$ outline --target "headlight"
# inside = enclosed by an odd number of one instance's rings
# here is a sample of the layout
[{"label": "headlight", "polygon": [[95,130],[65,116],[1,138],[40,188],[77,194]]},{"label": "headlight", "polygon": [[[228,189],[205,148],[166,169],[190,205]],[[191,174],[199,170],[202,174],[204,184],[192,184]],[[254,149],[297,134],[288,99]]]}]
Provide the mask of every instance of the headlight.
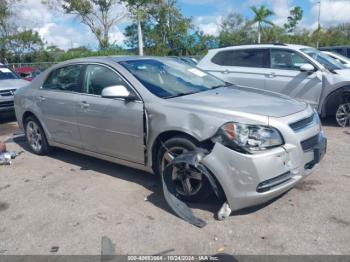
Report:
[{"label": "headlight", "polygon": [[219,130],[217,134],[214,138],[215,142],[219,142],[224,145],[228,147],[238,151],[247,153],[251,153],[255,151],[260,151],[279,146],[285,144],[282,137],[278,130],[272,127],[256,125],[250,125],[237,123],[233,122],[230,122],[223,125]]}]

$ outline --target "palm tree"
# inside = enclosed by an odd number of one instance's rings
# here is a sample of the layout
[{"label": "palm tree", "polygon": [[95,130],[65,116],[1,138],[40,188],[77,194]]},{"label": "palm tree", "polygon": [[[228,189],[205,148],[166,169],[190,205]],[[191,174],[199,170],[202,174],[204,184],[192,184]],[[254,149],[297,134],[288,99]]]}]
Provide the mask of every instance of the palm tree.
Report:
[{"label": "palm tree", "polygon": [[274,25],[273,22],[269,21],[267,18],[275,14],[274,13],[274,12],[270,10],[263,5],[258,8],[256,6],[252,6],[251,9],[254,12],[255,16],[253,20],[252,19],[252,24],[253,24],[257,23],[258,27],[258,41],[259,45],[261,41],[261,34],[263,27],[264,24],[272,25],[272,26]]}]

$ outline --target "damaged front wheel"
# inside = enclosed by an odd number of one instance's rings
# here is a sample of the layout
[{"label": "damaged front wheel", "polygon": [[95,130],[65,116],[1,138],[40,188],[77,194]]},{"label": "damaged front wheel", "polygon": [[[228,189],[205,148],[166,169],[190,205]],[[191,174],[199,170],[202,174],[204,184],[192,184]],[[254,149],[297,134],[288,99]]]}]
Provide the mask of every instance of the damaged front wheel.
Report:
[{"label": "damaged front wheel", "polygon": [[[212,192],[209,182],[205,176],[189,165],[183,164],[177,167],[173,166],[172,175],[172,185],[175,189],[177,193],[177,197],[185,201],[190,202],[196,202],[205,200]],[[173,159],[178,156],[184,153],[197,150],[199,147],[197,142],[192,139],[190,139],[183,137],[174,137],[162,143],[158,151],[157,160],[158,173],[162,175],[164,170]]]}]

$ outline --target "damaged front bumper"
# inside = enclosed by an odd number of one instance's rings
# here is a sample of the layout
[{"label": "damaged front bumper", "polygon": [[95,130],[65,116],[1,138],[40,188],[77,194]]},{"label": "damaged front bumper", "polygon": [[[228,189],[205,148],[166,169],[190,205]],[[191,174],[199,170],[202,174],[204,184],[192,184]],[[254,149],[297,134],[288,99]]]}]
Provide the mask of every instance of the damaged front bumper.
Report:
[{"label": "damaged front bumper", "polygon": [[263,152],[252,154],[246,154],[235,151],[226,147],[220,143],[216,143],[212,151],[202,159],[201,163],[207,167],[215,176],[224,190],[227,200],[231,210],[237,210],[264,203],[279,196],[290,189],[312,172],[325,153],[326,147],[326,139],[321,131],[318,135],[318,142],[306,151],[302,149],[301,145],[286,144],[280,147]]}]

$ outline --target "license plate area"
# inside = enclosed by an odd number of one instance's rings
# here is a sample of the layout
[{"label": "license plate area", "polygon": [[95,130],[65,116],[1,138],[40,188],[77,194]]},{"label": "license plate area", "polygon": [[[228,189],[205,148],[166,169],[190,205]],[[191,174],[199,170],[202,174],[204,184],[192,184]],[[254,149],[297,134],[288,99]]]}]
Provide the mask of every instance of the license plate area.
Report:
[{"label": "license plate area", "polygon": [[327,149],[327,140],[326,138],[322,138],[322,141],[320,141],[320,144],[315,147],[314,150],[314,160],[315,164],[319,163],[321,161],[325,154]]},{"label": "license plate area", "polygon": [[321,161],[326,153],[327,149],[327,139],[320,135],[318,144],[314,146],[312,150],[313,150],[314,159],[306,164],[304,168],[307,169],[311,169],[317,164]]}]

